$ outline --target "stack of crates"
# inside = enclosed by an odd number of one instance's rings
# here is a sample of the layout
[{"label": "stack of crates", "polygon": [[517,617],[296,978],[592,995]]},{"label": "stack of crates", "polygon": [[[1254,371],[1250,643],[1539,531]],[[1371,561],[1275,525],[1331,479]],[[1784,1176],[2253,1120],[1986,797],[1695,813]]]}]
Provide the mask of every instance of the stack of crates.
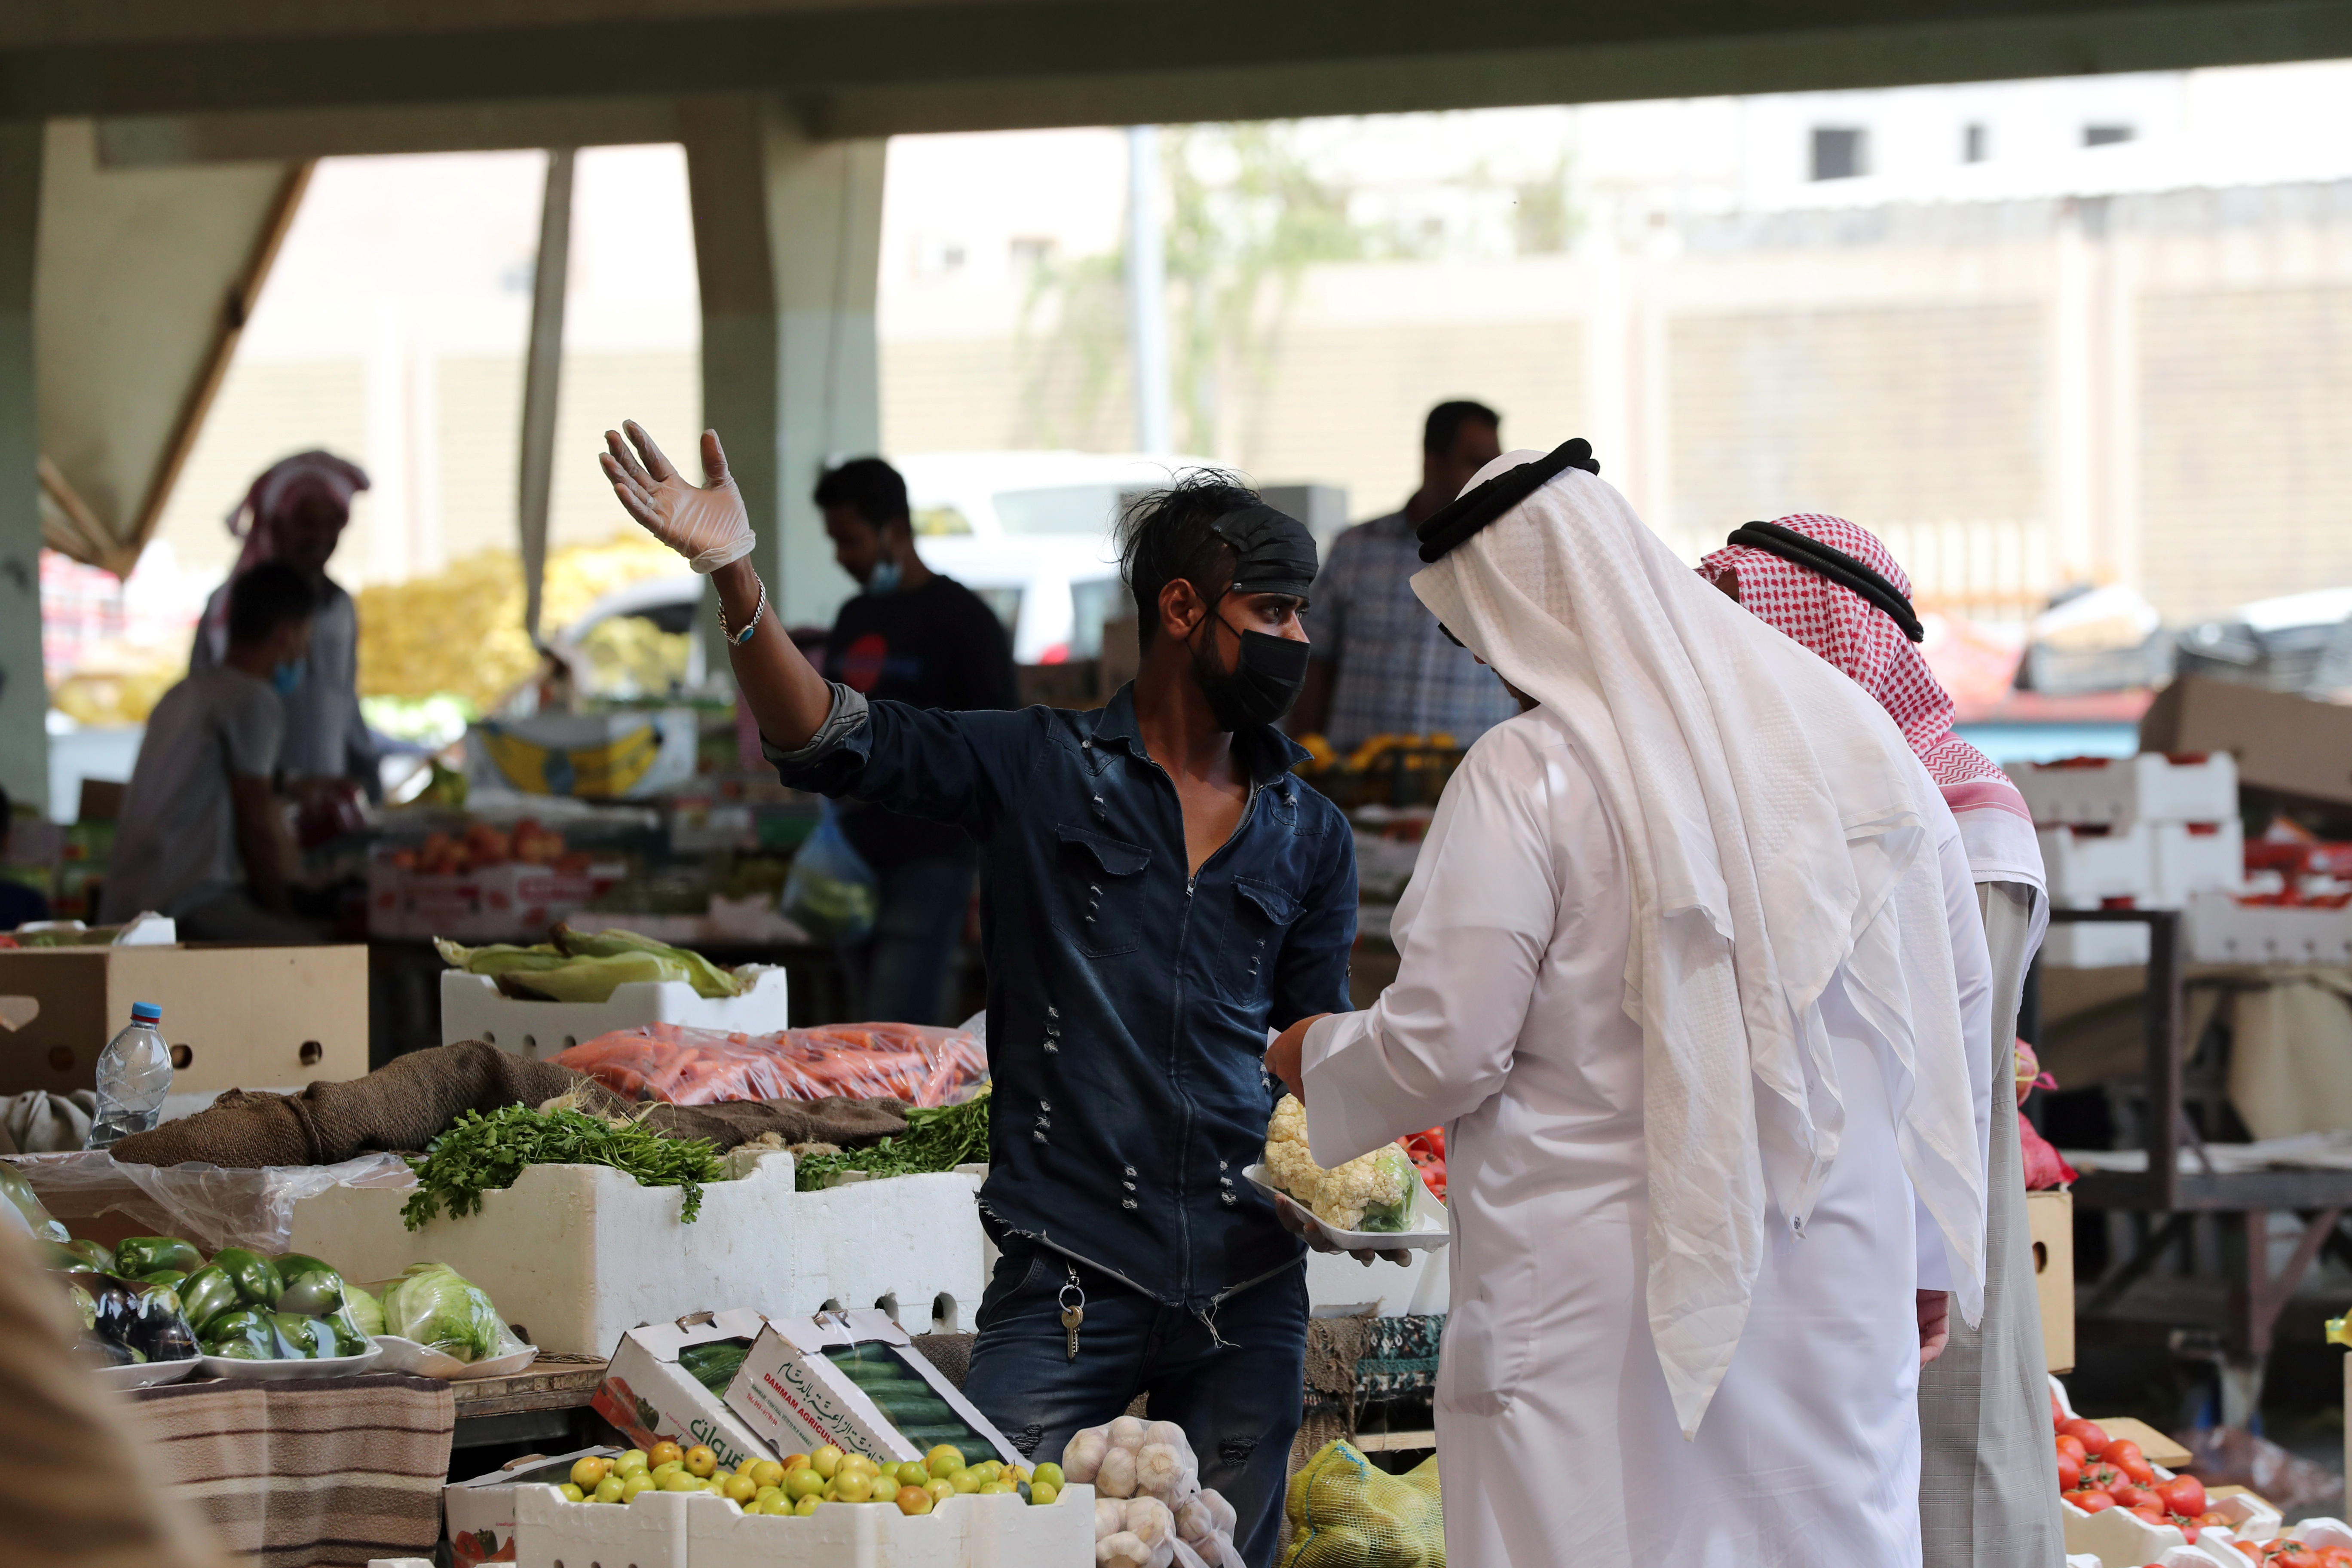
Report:
[{"label": "stack of crates", "polygon": [[[2242,884],[2244,853],[2234,759],[2226,753],[2174,756],[2145,752],[2123,758],[2085,758],[2010,769],[2036,824],[2053,905],[2061,909],[2134,908],[2179,910],[2200,890],[2234,890]],[[2148,928],[2136,923],[2060,924],[2053,924],[2042,950],[2045,963],[2087,969],[2147,963]]]}]

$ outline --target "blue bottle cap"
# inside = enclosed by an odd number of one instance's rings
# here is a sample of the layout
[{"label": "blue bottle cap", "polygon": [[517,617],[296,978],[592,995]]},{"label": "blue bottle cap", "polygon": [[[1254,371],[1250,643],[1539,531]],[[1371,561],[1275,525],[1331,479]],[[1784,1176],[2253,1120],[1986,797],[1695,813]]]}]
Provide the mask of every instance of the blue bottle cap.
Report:
[{"label": "blue bottle cap", "polygon": [[151,1024],[160,1021],[160,1006],[151,1003],[140,1002],[132,1004],[131,1012],[132,1021]]}]

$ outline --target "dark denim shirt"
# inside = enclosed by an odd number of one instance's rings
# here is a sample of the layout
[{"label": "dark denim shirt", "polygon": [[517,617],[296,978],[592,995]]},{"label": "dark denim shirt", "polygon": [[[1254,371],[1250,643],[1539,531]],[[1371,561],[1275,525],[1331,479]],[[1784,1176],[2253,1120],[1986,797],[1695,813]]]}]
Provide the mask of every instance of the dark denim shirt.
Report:
[{"label": "dark denim shirt", "polygon": [[983,1215],[998,1237],[1021,1236],[1118,1277],[1154,1299],[1202,1312],[1218,1300],[1297,1265],[1304,1249],[1243,1173],[1262,1158],[1265,1127],[1281,1089],[1262,1069],[1267,1031],[1315,1013],[1345,1010],[1358,897],[1352,834],[1339,810],[1288,771],[1306,752],[1269,727],[1236,734],[1235,753],[1252,781],[1251,800],[1230,839],[1192,876],[1175,784],[1145,751],[1129,687],[1100,710],[942,711],[864,700],[836,685],[833,716],[798,752],[768,752],[786,784],[962,826],[983,847],[982,940],[988,976],[988,1044],[993,1079],[991,1173],[981,1195]]}]

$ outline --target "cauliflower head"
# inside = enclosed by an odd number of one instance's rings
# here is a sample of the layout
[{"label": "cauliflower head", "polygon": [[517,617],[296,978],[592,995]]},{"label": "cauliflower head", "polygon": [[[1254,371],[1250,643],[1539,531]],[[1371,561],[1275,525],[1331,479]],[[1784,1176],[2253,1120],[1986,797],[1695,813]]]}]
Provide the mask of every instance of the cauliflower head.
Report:
[{"label": "cauliflower head", "polygon": [[1392,1233],[1406,1229],[1418,1179],[1410,1159],[1401,1146],[1392,1143],[1332,1169],[1317,1164],[1308,1145],[1307,1120],[1303,1106],[1294,1096],[1285,1095],[1276,1108],[1269,1125],[1264,1159],[1269,1177],[1277,1187],[1311,1209],[1319,1221],[1341,1230]]}]

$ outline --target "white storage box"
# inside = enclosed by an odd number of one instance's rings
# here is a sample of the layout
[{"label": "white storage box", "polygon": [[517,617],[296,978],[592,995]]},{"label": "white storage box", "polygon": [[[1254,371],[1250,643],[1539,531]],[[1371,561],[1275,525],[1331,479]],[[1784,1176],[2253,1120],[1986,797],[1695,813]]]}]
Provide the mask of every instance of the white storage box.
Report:
[{"label": "white storage box", "polygon": [[2204,890],[2238,890],[2244,883],[2243,825],[2235,816],[2214,822],[2148,824],[2151,855],[2151,898],[2142,901],[2149,908],[2182,909],[2191,895]]},{"label": "white storage box", "polygon": [[[2061,1499],[2066,1552],[2095,1556],[2108,1563],[2160,1564],[2162,1568],[2247,1568],[2247,1559],[2231,1544],[2238,1539],[2259,1542],[2278,1536],[2283,1515],[2252,1494],[2239,1493],[2209,1500],[2209,1510],[2231,1520],[2230,1526],[2203,1529],[2195,1543],[2187,1542],[2184,1533],[2171,1525],[2155,1526],[2119,1508],[2090,1513]],[[2064,1384],[2053,1375],[2048,1384],[2069,1420],[2077,1415]],[[2151,1464],[2158,1479],[2170,1479],[2176,1472]]]},{"label": "white storage box", "polygon": [[2138,822],[2216,822],[2237,816],[2237,764],[2227,752],[2177,759],[2152,751],[2129,757],[2031,764],[2008,770],[2038,826],[2077,824],[2125,826]]},{"label": "white storage box", "polygon": [[780,967],[759,966],[751,990],[736,997],[705,998],[686,981],[624,983],[604,1003],[570,1003],[517,998],[500,994],[493,977],[446,968],[440,976],[443,1043],[478,1039],[516,1054],[542,1059],[609,1032],[658,1022],[759,1036],[788,1028],[787,972]]},{"label": "white storage box", "polygon": [[795,1192],[790,1154],[762,1155],[744,1178],[707,1184],[698,1222],[683,1226],[678,1189],[641,1187],[628,1175],[602,1166],[529,1166],[510,1188],[485,1193],[480,1213],[457,1219],[444,1215],[412,1233],[399,1216],[410,1190],[337,1187],[295,1205],[290,1249],[332,1258],[354,1279],[389,1279],[416,1260],[440,1259],[488,1292],[509,1321],[529,1328],[530,1340],[546,1352],[606,1355],[627,1330],[726,1304],[781,1316],[881,1304],[918,1331],[964,1330],[985,1282],[974,1177],[953,1173],[891,1177],[805,1194]]},{"label": "white storage box", "polygon": [[707,1493],[646,1492],[626,1504],[570,1503],[553,1486],[528,1485],[515,1489],[514,1560],[518,1568],[687,1568],[689,1562],[688,1521],[695,1512],[734,1506]]},{"label": "white storage box", "polygon": [[2221,891],[2192,895],[2187,905],[2187,944],[2193,962],[2215,963],[2278,963],[2338,965],[2352,963],[2352,907],[2335,908],[2248,904]]},{"label": "white storage box", "polygon": [[[692,1568],[1090,1568],[1094,1555],[1094,1488],[1075,1484],[1051,1504],[1033,1508],[1017,1496],[959,1495],[926,1515],[907,1516],[889,1505],[827,1506],[806,1517],[746,1515],[731,1501],[691,1509],[687,1515]],[[619,1568],[607,1556],[605,1568]]]},{"label": "white storage box", "polygon": [[2056,826],[2042,828],[2038,834],[2052,904],[2058,908],[2095,909],[2124,900],[2135,905],[2149,904],[2155,893],[2154,837],[2147,824],[2139,823],[2119,827]]},{"label": "white storage box", "polygon": [[513,1562],[517,1494],[525,1485],[551,1489],[568,1479],[571,1468],[579,1458],[595,1456],[616,1458],[621,1450],[609,1447],[593,1447],[542,1459],[517,1459],[509,1468],[446,1486],[443,1492],[446,1533],[449,1543],[451,1568],[479,1568],[484,1563]]}]

